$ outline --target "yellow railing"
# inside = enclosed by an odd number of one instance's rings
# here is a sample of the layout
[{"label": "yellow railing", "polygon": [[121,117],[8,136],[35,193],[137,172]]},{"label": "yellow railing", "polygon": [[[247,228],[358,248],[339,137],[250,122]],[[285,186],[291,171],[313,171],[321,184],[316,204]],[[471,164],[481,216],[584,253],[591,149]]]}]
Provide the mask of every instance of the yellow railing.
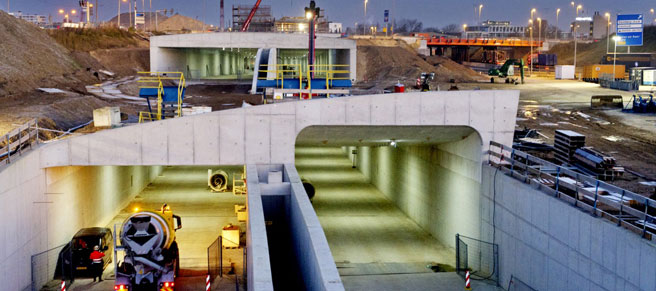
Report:
[{"label": "yellow railing", "polygon": [[[312,80],[312,74],[317,75],[325,75],[326,81],[326,85],[328,89],[333,80],[349,80],[351,77],[335,77],[335,75],[346,74],[350,74],[349,65],[331,64],[325,64],[305,65],[307,68],[304,73],[303,69],[304,65],[299,64],[285,64],[269,65],[261,64],[260,67],[265,67],[267,68],[258,70],[258,75],[261,73],[275,73],[275,80],[280,80],[280,88],[284,88],[284,79],[291,73],[291,79],[295,79],[298,78],[299,82],[299,88],[303,88],[303,80]],[[268,80],[268,77],[258,77],[259,80]],[[311,89],[311,82],[308,82],[308,89]]]},{"label": "yellow railing", "polygon": [[[336,80],[349,80],[351,77],[335,77],[335,74],[350,74],[350,70],[347,69],[345,70],[332,69],[335,68],[347,68],[351,65],[327,64],[316,64],[309,66],[307,77],[309,80],[314,72],[315,78],[317,74],[322,75],[320,74],[325,74],[326,80],[326,88],[330,90],[331,81]],[[310,81],[308,86],[312,86]]]},{"label": "yellow railing", "polygon": [[[156,120],[162,120],[162,112],[163,102],[162,98],[164,91],[163,80],[173,80],[178,81],[177,96],[177,105],[178,117],[182,117],[182,110],[183,94],[186,87],[186,81],[183,72],[138,72],[139,78],[138,83],[149,83],[154,85],[146,86],[140,86],[140,88],[146,88],[157,89],[158,94],[157,103],[157,107]],[[153,114],[149,113],[147,118],[143,118],[144,122],[146,119],[153,120]],[[147,113],[143,111],[140,115],[140,124],[142,121],[142,113]]]},{"label": "yellow railing", "polygon": [[151,121],[158,120],[156,114],[154,114],[150,112],[139,112],[139,123],[143,123],[147,121]]},{"label": "yellow railing", "polygon": [[[299,78],[299,88],[302,87],[302,78],[303,74],[302,69],[302,65],[298,64],[279,64],[273,65],[265,64],[260,64],[260,67],[265,67],[268,69],[264,70],[260,69],[259,72],[266,73],[275,73],[275,80],[280,80],[280,88],[284,88],[284,81],[285,77],[291,73],[291,79]],[[259,80],[267,80],[269,77],[258,77]],[[271,69],[274,65],[275,68]]]}]

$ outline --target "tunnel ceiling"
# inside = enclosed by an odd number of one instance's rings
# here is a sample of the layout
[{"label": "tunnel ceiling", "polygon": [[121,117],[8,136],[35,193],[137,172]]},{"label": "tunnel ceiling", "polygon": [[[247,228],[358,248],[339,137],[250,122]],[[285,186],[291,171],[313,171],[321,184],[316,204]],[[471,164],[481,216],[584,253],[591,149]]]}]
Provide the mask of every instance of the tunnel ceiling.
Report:
[{"label": "tunnel ceiling", "polygon": [[297,137],[296,142],[296,146],[372,146],[389,144],[391,140],[395,140],[399,145],[415,145],[426,144],[426,145],[447,143],[463,139],[476,132],[472,128],[464,126],[311,126],[301,131]]}]

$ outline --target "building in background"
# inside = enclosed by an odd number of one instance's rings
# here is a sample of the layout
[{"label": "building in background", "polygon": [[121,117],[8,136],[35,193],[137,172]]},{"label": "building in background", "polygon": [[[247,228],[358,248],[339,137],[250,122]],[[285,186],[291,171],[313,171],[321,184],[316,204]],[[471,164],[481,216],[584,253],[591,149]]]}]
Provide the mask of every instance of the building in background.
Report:
[{"label": "building in background", "polygon": [[341,34],[343,32],[342,27],[342,23],[329,22],[329,33],[337,33]]},{"label": "building in background", "polygon": [[513,26],[510,21],[496,21],[488,20],[479,24],[481,25],[466,27],[467,37],[472,38],[499,38],[520,37],[524,37],[527,30],[526,26]]},{"label": "building in background", "polygon": [[[275,20],[272,15],[272,9],[270,5],[261,5],[257,10],[250,24],[248,31],[251,32],[270,32],[274,31],[274,26]],[[252,9],[252,6],[242,5],[233,6],[232,10],[233,16],[233,31],[240,31],[242,27],[246,21]]]},{"label": "building in background", "polygon": [[21,19],[36,25],[40,27],[45,27],[48,23],[47,17],[43,15],[31,14],[23,14],[23,13],[19,11],[20,12],[10,13],[10,14],[17,18]]},{"label": "building in background", "polygon": [[[275,21],[275,31],[278,32],[304,33],[308,33],[308,20],[304,17],[289,17],[285,16]],[[320,15],[316,23],[316,29],[317,33],[330,33],[330,22],[323,16],[325,15],[322,9]],[[341,31],[341,24],[339,24],[340,28]]]},{"label": "building in background", "polygon": [[594,13],[593,17],[577,17],[575,22],[572,23],[571,28],[571,32],[574,33],[574,25],[577,25],[576,36],[580,38],[585,39],[598,40],[606,37],[608,30],[608,19],[602,15],[598,12]]}]

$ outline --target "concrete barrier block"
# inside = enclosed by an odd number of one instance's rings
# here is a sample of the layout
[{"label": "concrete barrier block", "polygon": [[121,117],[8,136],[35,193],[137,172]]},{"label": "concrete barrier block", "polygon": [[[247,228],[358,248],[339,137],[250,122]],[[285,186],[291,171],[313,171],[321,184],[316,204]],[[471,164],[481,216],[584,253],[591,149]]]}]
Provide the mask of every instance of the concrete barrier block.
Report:
[{"label": "concrete barrier block", "polygon": [[246,163],[255,164],[270,164],[270,143],[271,131],[270,116],[250,116],[246,118],[245,125],[245,139]]},{"label": "concrete barrier block", "polygon": [[371,100],[371,124],[380,125],[395,125],[396,121],[396,109],[395,96],[391,94],[387,95],[383,95],[369,96]]},{"label": "concrete barrier block", "polygon": [[296,133],[299,133],[306,127],[313,125],[321,124],[321,106],[324,104],[318,100],[313,101],[303,102],[296,102]]},{"label": "concrete barrier block", "polygon": [[42,147],[40,151],[40,166],[43,168],[61,166],[66,165],[70,162],[69,155],[69,145],[68,141],[64,140],[63,141],[59,141],[48,144]]},{"label": "concrete barrier block", "polygon": [[295,130],[295,120],[293,116],[283,115],[271,115],[271,163],[277,164],[295,160],[294,159],[295,139],[296,135]]},{"label": "concrete barrier block", "polygon": [[219,119],[219,131],[220,135],[219,139],[220,151],[220,165],[239,165],[245,163],[244,157],[245,157],[245,118],[243,114],[223,114],[223,111]]},{"label": "concrete barrier block", "polygon": [[465,91],[455,92],[457,91],[451,91],[446,94],[445,115],[445,125],[469,125],[470,117],[470,99],[469,92]]},{"label": "concrete barrier block", "polygon": [[396,106],[395,112],[396,114],[395,118],[397,125],[416,125],[421,124],[421,113],[422,109],[421,104],[421,96],[409,96],[405,94],[395,94],[396,96],[395,100]]},{"label": "concrete barrier block", "polygon": [[141,143],[142,145],[141,152],[143,164],[148,165],[166,165],[168,162],[168,131],[164,122],[153,122],[144,124],[138,126],[141,128]]},{"label": "concrete barrier block", "polygon": [[211,165],[216,165],[220,164],[219,141],[219,129],[217,126],[220,118],[218,114],[205,114],[194,117],[193,122],[194,142],[193,141],[194,149],[194,160],[196,164]]},{"label": "concrete barrier block", "polygon": [[652,245],[648,244],[644,241],[640,241],[640,282],[639,287],[643,290],[656,290],[656,248]]},{"label": "concrete barrier block", "polygon": [[344,98],[327,100],[331,102],[323,102],[320,108],[321,110],[320,117],[321,115],[321,124],[326,125],[346,125],[346,108],[347,104]]},{"label": "concrete barrier block", "polygon": [[371,124],[371,98],[353,97],[345,98],[346,102],[346,123],[349,125],[367,125]]},{"label": "concrete barrier block", "polygon": [[470,91],[470,116],[469,125],[481,132],[488,134],[488,135],[494,131],[494,116],[488,112],[494,107],[495,101],[495,96],[486,91]]},{"label": "concrete barrier block", "polygon": [[70,159],[71,157],[71,165],[89,165],[89,137],[85,135],[86,136],[81,136],[77,138],[68,139],[71,153]]},{"label": "concrete barrier block", "polygon": [[172,165],[183,165],[188,164],[194,159],[194,135],[195,137],[193,122],[193,118],[180,118],[168,122],[168,142],[169,146],[168,155],[168,162]]},{"label": "concrete barrier block", "polygon": [[445,109],[446,111],[445,105],[448,99],[441,96],[436,96],[432,94],[421,94],[420,97],[421,115],[421,119],[420,121],[422,125],[436,125],[445,124],[445,116],[446,118]]}]

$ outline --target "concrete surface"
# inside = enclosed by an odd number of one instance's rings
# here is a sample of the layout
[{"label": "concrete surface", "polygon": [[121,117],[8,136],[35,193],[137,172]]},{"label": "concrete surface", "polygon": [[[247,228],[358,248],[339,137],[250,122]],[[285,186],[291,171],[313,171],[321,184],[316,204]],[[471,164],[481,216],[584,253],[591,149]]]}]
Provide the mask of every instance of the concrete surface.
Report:
[{"label": "concrete surface", "polygon": [[[643,290],[647,291],[656,290],[656,246],[637,235],[606,220],[595,217],[527,185],[500,173],[495,174],[495,169],[487,165],[483,167],[482,198],[487,202],[482,203],[480,208],[483,226],[481,230],[481,239],[488,241],[494,240],[499,246],[500,281],[502,286],[508,285],[511,274],[538,290]],[[496,225],[496,235],[493,230]]]},{"label": "concrete surface", "polygon": [[338,264],[347,263],[423,263],[438,262],[454,265],[455,257],[454,251],[441,245],[438,241],[409,218],[387,198],[371,184],[367,180],[358,170],[351,168],[351,162],[346,156],[341,148],[298,148],[296,166],[300,175],[310,180],[317,190],[313,205],[328,240],[334,259]]},{"label": "concrete surface", "polygon": [[314,125],[405,126],[470,126],[479,133],[484,145],[494,140],[510,146],[514,130],[518,101],[518,91],[451,91],[438,92],[374,95],[283,103],[228,110],[125,127],[73,138],[53,143],[36,150],[31,154],[40,154],[39,166],[43,168],[70,165],[200,165],[207,164],[238,165],[250,163],[263,164],[285,164],[294,162],[294,146],[297,135],[306,128]]},{"label": "concrete surface", "polygon": [[[353,276],[346,276],[342,277],[346,289],[355,291],[364,290],[390,291],[407,290],[420,290],[443,291],[464,290],[465,280],[455,273],[420,273],[416,274],[399,274],[377,275]],[[479,291],[501,291],[503,289],[478,281],[472,281],[472,290]]]},{"label": "concrete surface", "polygon": [[[245,204],[245,197],[235,196],[231,192],[221,193],[211,193],[207,188],[207,167],[166,167],[159,176],[133,199],[129,203],[107,226],[113,230],[115,224],[118,232],[123,222],[137,207],[142,210],[158,209],[163,203],[167,203],[175,214],[181,216],[183,228],[176,232],[176,239],[178,243],[180,255],[180,276],[176,280],[176,290],[200,290],[205,288],[205,277],[207,273],[207,249],[221,233],[221,228],[229,223],[239,225],[234,209],[234,204]],[[70,290],[113,290],[113,265],[104,272],[105,281],[100,283],[93,283],[91,279],[79,279],[71,286]],[[224,250],[224,266],[229,266],[229,262],[235,262],[237,273],[241,277],[243,256],[242,249],[236,250]],[[234,278],[226,277],[215,281],[213,290],[235,290]],[[219,167],[231,173],[242,169],[236,168]]]}]

